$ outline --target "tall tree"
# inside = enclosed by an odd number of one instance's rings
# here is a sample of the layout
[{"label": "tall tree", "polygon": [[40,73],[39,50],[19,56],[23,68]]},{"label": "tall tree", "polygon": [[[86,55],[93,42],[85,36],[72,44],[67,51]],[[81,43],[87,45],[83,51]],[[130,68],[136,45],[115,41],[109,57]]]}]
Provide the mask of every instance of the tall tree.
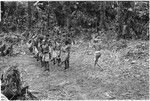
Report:
[{"label": "tall tree", "polygon": [[104,1],[100,2],[102,3],[100,13],[100,28],[103,30],[107,30],[105,18],[106,18],[105,15],[106,1]]},{"label": "tall tree", "polygon": [[2,18],[1,20],[2,16],[2,8],[1,10],[2,6],[2,2],[1,4],[2,1],[0,1],[0,34],[2,31]]},{"label": "tall tree", "polygon": [[32,17],[32,10],[31,12],[32,2],[30,1],[28,1],[28,29],[30,32],[31,26],[31,22],[32,20],[31,21]]},{"label": "tall tree", "polygon": [[48,0],[47,12],[48,16],[47,17],[47,28],[49,31],[50,23],[50,6],[51,6],[49,1]]}]

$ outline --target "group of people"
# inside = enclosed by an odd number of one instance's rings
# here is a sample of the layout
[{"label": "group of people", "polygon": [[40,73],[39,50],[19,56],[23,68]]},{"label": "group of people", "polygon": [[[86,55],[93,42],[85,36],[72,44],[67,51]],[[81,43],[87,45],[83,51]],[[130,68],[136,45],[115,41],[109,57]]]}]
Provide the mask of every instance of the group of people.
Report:
[{"label": "group of people", "polygon": [[62,66],[63,63],[65,65],[65,69],[68,69],[69,67],[69,61],[71,45],[71,40],[67,39],[65,41],[60,39],[51,39],[47,36],[38,36],[34,38],[33,38],[27,42],[27,46],[28,46],[30,52],[34,54],[34,56],[37,60],[41,62],[41,66],[45,68],[45,70],[50,70],[49,67],[50,63],[54,63],[52,64],[54,65]]}]

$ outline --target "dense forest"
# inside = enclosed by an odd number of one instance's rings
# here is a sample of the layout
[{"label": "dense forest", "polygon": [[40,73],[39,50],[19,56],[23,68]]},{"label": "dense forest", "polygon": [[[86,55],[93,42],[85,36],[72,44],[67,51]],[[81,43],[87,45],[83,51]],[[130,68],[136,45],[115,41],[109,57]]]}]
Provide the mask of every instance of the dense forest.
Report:
[{"label": "dense forest", "polygon": [[1,28],[1,32],[7,33],[12,32],[25,33],[43,34],[56,35],[55,31],[57,28],[68,35],[73,38],[74,37],[83,35],[89,37],[91,33],[100,33],[98,32],[104,30],[106,34],[108,31],[112,30],[111,34],[112,33],[117,33],[117,37],[118,39],[122,38],[127,39],[140,39],[147,40],[149,35],[148,31],[149,19],[149,2],[147,1],[143,2],[139,1],[126,1],[122,2],[116,1],[108,2],[110,1],[71,1],[73,2],[67,1],[41,1],[37,2],[2,2],[1,5],[2,15]]},{"label": "dense forest", "polygon": [[149,22],[149,1],[0,1],[0,10],[1,14],[0,25],[0,79],[1,89],[0,100],[148,100],[149,98]]}]

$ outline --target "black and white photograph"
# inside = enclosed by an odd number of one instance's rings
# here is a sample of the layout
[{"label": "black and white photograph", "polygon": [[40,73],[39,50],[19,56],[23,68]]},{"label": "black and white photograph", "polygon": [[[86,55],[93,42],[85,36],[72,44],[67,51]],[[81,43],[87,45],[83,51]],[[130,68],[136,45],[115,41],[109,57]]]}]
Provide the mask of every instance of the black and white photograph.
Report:
[{"label": "black and white photograph", "polygon": [[0,0],[0,84],[1,88],[0,93],[0,101],[23,100],[100,100],[149,100],[149,44],[149,1],[102,1],[96,0],[92,1],[78,1],[80,0],[72,1],[49,1],[51,0],[43,1],[18,1],[10,1]]}]

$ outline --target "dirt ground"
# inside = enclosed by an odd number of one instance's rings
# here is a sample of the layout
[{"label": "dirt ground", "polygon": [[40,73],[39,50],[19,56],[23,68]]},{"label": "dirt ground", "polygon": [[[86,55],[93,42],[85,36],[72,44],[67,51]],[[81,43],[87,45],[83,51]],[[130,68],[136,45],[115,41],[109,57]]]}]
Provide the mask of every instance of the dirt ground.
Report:
[{"label": "dirt ground", "polygon": [[[94,50],[90,48],[87,49],[87,44],[75,45],[72,48],[70,60],[70,67],[68,70],[64,70],[63,66],[61,67],[55,66],[51,64],[50,67],[50,71],[44,71],[44,68],[41,68],[41,64],[34,59],[32,55],[28,51],[26,45],[20,47],[25,54],[20,54],[16,56],[12,57],[1,58],[0,64],[1,70],[9,65],[15,64],[17,63],[22,76],[22,80],[23,80],[25,85],[29,85],[29,89],[34,92],[32,93],[40,100],[95,100],[102,99],[100,100],[116,99],[120,100],[124,99],[128,99],[141,100],[149,99],[149,42],[132,42],[128,42],[128,46],[124,49],[121,49],[117,51],[109,50],[102,50],[102,55],[99,60],[98,63],[103,70],[101,70],[98,66],[94,68],[93,66],[94,62]],[[132,51],[129,54],[129,50]]]}]

